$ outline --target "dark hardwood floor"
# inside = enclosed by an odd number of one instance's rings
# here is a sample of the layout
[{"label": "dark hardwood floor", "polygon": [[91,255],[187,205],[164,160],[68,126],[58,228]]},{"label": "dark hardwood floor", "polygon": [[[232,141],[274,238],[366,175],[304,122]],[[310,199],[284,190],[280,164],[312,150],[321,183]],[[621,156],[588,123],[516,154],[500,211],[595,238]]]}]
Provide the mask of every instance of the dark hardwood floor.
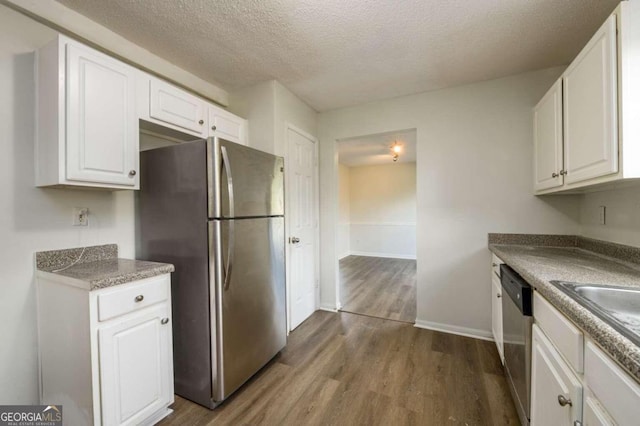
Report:
[{"label": "dark hardwood floor", "polygon": [[413,323],[416,318],[416,260],[355,256],[349,256],[340,260],[340,297],[342,304],[342,311]]},{"label": "dark hardwood floor", "polygon": [[517,425],[518,421],[494,343],[415,328],[409,324],[347,313],[317,311],[290,335],[287,348],[215,411],[211,411],[177,396],[173,413],[159,424],[165,425],[430,425]]}]

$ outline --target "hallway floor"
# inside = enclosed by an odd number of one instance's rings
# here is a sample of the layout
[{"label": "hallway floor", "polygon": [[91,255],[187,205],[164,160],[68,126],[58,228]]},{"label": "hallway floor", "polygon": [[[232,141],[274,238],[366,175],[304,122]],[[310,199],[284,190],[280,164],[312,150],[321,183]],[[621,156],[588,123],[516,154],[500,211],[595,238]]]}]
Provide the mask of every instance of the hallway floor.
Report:
[{"label": "hallway floor", "polygon": [[166,425],[439,425],[518,425],[518,420],[494,343],[416,328],[410,324],[351,314],[317,311],[289,335],[287,348],[214,412],[177,396],[173,414],[159,424]]},{"label": "hallway floor", "polygon": [[340,260],[340,298],[342,302],[342,311],[361,314],[376,317],[414,323],[416,318],[416,260],[355,256],[349,256]]}]

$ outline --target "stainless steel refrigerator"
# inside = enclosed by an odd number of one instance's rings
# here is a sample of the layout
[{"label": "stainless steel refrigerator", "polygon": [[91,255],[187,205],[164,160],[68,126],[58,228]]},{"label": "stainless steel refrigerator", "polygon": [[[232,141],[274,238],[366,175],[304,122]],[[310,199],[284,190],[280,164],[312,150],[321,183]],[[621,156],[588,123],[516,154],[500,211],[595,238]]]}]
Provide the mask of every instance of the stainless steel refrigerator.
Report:
[{"label": "stainless steel refrigerator", "polygon": [[282,158],[217,138],[211,138],[142,152],[141,157],[141,189],[137,198],[137,249],[139,258],[172,263],[177,267],[172,279],[172,300],[175,390],[177,394],[212,409],[236,390],[280,351],[286,344],[284,244],[284,171]]}]

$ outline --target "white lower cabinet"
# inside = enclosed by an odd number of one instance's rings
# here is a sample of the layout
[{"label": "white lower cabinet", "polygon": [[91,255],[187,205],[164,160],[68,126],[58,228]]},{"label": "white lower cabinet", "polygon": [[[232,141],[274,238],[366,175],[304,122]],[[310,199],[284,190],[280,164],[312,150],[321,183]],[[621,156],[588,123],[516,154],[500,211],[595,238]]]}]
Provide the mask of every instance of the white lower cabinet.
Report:
[{"label": "white lower cabinet", "polygon": [[566,317],[538,293],[534,294],[534,313],[535,323],[533,327],[531,386],[531,425],[565,425],[576,426],[631,425],[640,424],[640,384]]},{"label": "white lower cabinet", "polygon": [[584,405],[583,422],[583,426],[611,426],[615,425],[615,424],[606,411],[601,405],[595,398],[591,396],[586,396]]},{"label": "white lower cabinet", "polygon": [[169,274],[162,275],[112,287],[91,291],[54,274],[38,272],[38,316],[40,364],[40,403],[45,404],[62,404],[65,425],[153,425],[172,411],[167,407],[174,402],[171,310]]},{"label": "white lower cabinet", "polygon": [[495,274],[492,278],[492,332],[497,349],[502,363],[504,363],[503,329],[502,320],[502,289],[500,280]]},{"label": "white lower cabinet", "polygon": [[583,386],[571,369],[538,326],[533,326],[531,386],[531,426],[546,426],[550,425],[561,426],[574,426],[575,421],[582,422],[582,404]]},{"label": "white lower cabinet", "polygon": [[101,390],[101,399],[102,407],[111,407],[101,412],[104,425],[115,424],[139,424],[164,407],[171,400],[172,378],[171,328],[168,324],[169,317],[168,306],[166,302],[148,309],[123,321],[111,321],[110,325],[98,329]]},{"label": "white lower cabinet", "polygon": [[502,290],[500,274],[500,265],[505,263],[493,253],[492,257],[491,280],[492,284],[491,289],[491,304],[492,326],[492,333],[502,364],[504,364],[503,326],[502,301]]}]

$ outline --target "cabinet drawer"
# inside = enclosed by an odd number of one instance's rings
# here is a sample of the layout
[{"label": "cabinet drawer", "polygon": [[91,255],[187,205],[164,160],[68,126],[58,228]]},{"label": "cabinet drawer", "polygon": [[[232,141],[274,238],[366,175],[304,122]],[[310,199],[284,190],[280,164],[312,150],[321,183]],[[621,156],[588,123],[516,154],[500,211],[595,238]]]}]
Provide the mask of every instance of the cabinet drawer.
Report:
[{"label": "cabinet drawer", "polygon": [[584,371],[584,359],[583,355],[584,347],[584,337],[583,333],[545,299],[539,293],[534,292],[534,305],[533,312],[535,321],[538,325],[550,339],[570,365],[576,372],[581,373]]},{"label": "cabinet drawer", "polygon": [[203,137],[206,133],[205,118],[206,120],[206,103],[202,100],[182,90],[161,81],[152,78],[150,81],[150,117],[191,131]]},{"label": "cabinet drawer", "polygon": [[616,423],[622,425],[638,424],[638,408],[640,404],[640,385],[636,382],[606,354],[590,341],[586,343],[585,358],[585,383]]},{"label": "cabinet drawer", "polygon": [[500,265],[506,263],[499,258],[499,257],[494,254],[492,254],[492,270],[495,275],[497,275],[498,279],[500,279]]},{"label": "cabinet drawer", "polygon": [[151,278],[106,290],[104,293],[99,294],[97,299],[98,311],[98,321],[104,321],[169,299],[170,289],[170,276],[169,274]]}]

